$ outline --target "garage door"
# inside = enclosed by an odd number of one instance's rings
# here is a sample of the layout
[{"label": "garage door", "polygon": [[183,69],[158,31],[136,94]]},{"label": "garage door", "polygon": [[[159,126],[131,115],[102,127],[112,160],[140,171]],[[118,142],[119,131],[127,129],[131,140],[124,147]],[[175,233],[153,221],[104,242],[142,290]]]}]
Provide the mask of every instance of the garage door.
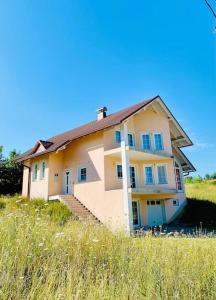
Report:
[{"label": "garage door", "polygon": [[164,223],[163,217],[162,206],[161,200],[148,200],[147,202],[148,220],[148,225],[152,226],[156,226],[161,225]]}]

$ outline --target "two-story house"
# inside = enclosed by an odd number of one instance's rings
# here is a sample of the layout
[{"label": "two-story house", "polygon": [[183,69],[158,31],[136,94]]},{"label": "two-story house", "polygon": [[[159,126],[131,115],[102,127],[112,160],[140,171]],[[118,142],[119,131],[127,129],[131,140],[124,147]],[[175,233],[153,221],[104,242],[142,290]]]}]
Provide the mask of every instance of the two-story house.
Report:
[{"label": "two-story house", "polygon": [[115,113],[108,115],[105,107],[98,110],[97,120],[53,137],[45,141],[39,140],[33,148],[18,157],[18,161],[22,162],[24,166],[22,195],[32,198],[41,197],[47,199],[72,200],[76,199],[104,224],[115,230],[119,229],[132,230],[147,225],[153,226],[168,223],[178,215],[186,203],[183,176],[196,169],[179,148],[192,145],[192,142],[160,97],[156,97],[139,103]]}]

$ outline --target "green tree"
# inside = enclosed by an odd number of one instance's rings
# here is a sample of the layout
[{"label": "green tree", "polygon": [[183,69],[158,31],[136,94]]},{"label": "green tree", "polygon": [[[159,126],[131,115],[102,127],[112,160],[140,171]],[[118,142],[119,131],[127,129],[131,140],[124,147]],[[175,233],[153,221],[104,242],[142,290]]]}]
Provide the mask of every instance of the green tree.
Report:
[{"label": "green tree", "polygon": [[4,147],[0,146],[0,195],[14,195],[15,193],[19,193],[21,192],[22,182],[22,165],[15,162],[15,158],[17,154],[16,150],[12,150],[9,155],[9,158],[5,158],[3,155],[3,148]]},{"label": "green tree", "polygon": [[216,172],[214,172],[211,176],[212,179],[216,179]]},{"label": "green tree", "polygon": [[204,178],[206,180],[210,180],[211,178],[211,176],[207,173]]}]

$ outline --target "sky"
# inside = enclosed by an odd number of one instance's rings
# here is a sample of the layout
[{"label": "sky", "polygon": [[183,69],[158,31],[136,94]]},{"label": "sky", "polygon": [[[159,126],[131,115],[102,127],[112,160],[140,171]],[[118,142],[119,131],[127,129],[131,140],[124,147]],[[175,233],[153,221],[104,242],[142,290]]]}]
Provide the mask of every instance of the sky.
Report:
[{"label": "sky", "polygon": [[4,154],[8,155],[9,151],[13,149],[22,152],[30,148],[40,139],[46,139],[95,119],[97,107],[108,106],[108,113],[114,112],[143,100],[159,94],[193,141],[195,146],[183,149],[201,176],[216,171],[216,35],[212,32],[216,23],[204,0],[166,0],[162,1],[142,0],[133,1],[99,0],[24,1],[0,0],[0,142],[4,147]]}]

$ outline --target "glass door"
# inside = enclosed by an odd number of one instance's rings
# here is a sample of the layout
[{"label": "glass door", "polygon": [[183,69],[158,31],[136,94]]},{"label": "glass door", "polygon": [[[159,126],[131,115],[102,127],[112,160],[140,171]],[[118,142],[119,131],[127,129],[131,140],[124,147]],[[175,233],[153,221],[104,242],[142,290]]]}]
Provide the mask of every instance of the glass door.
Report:
[{"label": "glass door", "polygon": [[136,188],[136,180],[135,171],[135,167],[134,166],[130,166],[130,180],[131,188]]}]

